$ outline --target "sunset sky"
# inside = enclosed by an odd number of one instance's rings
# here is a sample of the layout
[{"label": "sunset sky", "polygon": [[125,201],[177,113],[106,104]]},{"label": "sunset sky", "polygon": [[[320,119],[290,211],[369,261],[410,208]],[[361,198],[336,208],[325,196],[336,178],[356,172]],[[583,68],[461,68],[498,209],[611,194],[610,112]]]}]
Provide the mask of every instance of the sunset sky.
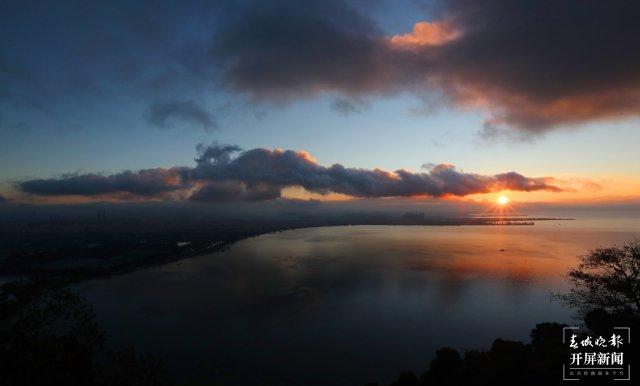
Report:
[{"label": "sunset sky", "polygon": [[268,200],[280,197],[318,198],[448,196],[484,199],[507,189],[511,199],[526,201],[575,201],[639,199],[640,195],[640,3],[633,2],[572,1],[562,2],[464,1],[276,1],[100,2],[38,2],[9,0],[0,4],[0,198],[22,202],[44,197],[75,200],[128,200],[153,199],[210,201],[239,200]]}]

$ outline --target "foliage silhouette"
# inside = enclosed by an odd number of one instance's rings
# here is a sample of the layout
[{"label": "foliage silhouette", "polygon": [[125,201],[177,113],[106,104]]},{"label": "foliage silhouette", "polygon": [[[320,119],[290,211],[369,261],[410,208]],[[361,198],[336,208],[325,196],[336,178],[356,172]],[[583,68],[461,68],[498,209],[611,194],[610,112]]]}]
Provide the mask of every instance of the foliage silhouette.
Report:
[{"label": "foliage silhouette", "polygon": [[[564,323],[539,323],[531,332],[529,344],[518,342],[496,339],[489,351],[466,351],[463,357],[453,348],[442,348],[437,351],[426,372],[419,378],[412,373],[403,373],[390,386],[437,386],[460,385],[558,385],[563,384],[561,369],[567,362],[570,347],[562,343]],[[640,241],[635,241],[625,245],[595,249],[580,257],[578,266],[569,271],[568,276],[571,287],[567,294],[554,294],[554,298],[577,310],[587,331],[595,336],[607,336],[615,326],[627,326],[634,330],[640,330]],[[625,348],[626,363],[633,363],[638,356],[637,350],[632,343]],[[603,384],[603,378],[595,378],[580,381],[584,384]]]},{"label": "foliage silhouette", "polygon": [[170,385],[163,373],[161,363],[149,357],[137,357],[132,347],[116,351],[105,349],[105,338],[97,323],[91,307],[80,297],[65,287],[65,283],[40,280],[24,280],[5,284],[0,287],[0,386],[17,386],[80,385],[84,386],[131,385]]},{"label": "foliage silhouette", "polygon": [[585,314],[594,309],[601,309],[613,314],[640,314],[640,242],[635,241],[625,245],[595,249],[580,257],[580,263],[577,268],[571,269],[568,275],[572,287],[569,293],[556,295],[562,302],[571,307],[576,308]]}]

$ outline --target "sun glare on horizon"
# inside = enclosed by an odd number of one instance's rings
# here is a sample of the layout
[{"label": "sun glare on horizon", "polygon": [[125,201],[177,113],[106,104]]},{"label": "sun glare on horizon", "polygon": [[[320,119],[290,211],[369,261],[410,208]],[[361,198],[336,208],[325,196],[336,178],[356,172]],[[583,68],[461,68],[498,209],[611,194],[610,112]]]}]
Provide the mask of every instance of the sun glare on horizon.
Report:
[{"label": "sun glare on horizon", "polygon": [[500,195],[497,199],[497,203],[502,206],[506,205],[509,201],[509,199],[508,197],[504,195]]}]

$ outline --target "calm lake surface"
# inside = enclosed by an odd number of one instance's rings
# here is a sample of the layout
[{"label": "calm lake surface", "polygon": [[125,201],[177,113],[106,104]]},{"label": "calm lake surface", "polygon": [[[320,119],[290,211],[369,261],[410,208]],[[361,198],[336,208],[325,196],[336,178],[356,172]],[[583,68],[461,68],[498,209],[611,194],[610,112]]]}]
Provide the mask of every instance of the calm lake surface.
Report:
[{"label": "calm lake surface", "polygon": [[496,337],[526,341],[534,324],[545,321],[572,322],[572,311],[551,300],[550,293],[565,290],[564,272],[576,263],[576,257],[593,247],[624,243],[640,236],[640,222],[634,217],[602,219],[539,222],[534,226],[363,226],[302,229],[260,236],[239,242],[226,251],[196,257],[103,280],[92,280],[77,286],[94,307],[99,320],[113,346],[134,344],[138,350],[159,356],[179,380],[236,385],[247,384],[362,385],[370,381],[388,382],[402,371],[422,372],[438,347],[449,346],[460,350],[489,348]]}]

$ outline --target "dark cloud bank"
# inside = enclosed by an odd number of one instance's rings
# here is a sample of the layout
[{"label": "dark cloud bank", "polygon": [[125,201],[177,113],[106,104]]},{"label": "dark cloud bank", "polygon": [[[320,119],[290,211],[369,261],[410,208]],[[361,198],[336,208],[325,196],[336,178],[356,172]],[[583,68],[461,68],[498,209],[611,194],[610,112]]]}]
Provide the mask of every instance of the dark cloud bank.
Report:
[{"label": "dark cloud bank", "polygon": [[327,91],[354,96],[395,93],[408,90],[420,93],[440,93],[443,99],[461,108],[478,108],[488,112],[484,133],[498,134],[497,127],[509,126],[525,134],[541,133],[554,127],[607,119],[619,119],[638,116],[640,105],[640,3],[619,1],[443,0],[431,7],[432,20],[415,24],[413,32],[403,35],[385,36],[376,23],[363,12],[341,1],[315,2],[260,2],[249,7],[221,32],[212,50],[228,86],[259,99],[277,99],[288,100]]},{"label": "dark cloud bank", "polygon": [[355,112],[359,107],[347,101],[365,100],[368,96],[412,92],[459,107],[484,110],[487,115],[484,134],[495,135],[507,126],[524,135],[541,133],[556,127],[600,120],[638,117],[640,105],[640,1],[439,0],[427,3],[425,15],[414,15],[418,23],[392,37],[369,13],[370,2],[332,0],[302,1],[276,0],[272,1],[106,2],[87,4],[82,2],[40,3],[9,1],[0,8],[0,32],[13,39],[0,50],[0,100],[7,108],[28,106],[50,116],[55,112],[55,101],[73,97],[75,105],[118,94],[135,95],[148,101],[150,122],[163,127],[178,119],[209,130],[216,127],[215,118],[208,109],[196,103],[204,93],[225,89],[262,101],[289,101],[326,92],[339,94],[332,108],[340,112]]},{"label": "dark cloud bank", "polygon": [[326,167],[318,164],[308,153],[289,150],[275,150],[260,148],[243,151],[236,146],[214,144],[210,146],[199,145],[195,167],[156,168],[137,171],[127,171],[111,175],[87,174],[63,176],[59,178],[26,180],[17,184],[17,188],[27,194],[47,196],[75,195],[105,198],[109,197],[134,199],[155,198],[212,202],[225,201],[260,201],[279,198],[284,187],[300,186],[308,191],[322,194],[335,193],[367,198],[425,196],[439,197],[449,195],[460,196],[504,190],[523,191],[563,191],[555,183],[554,178],[531,178],[512,172],[488,176],[462,172],[451,165],[443,164],[433,166],[424,172],[415,173],[404,170],[391,172],[378,169],[347,168],[339,164]]}]

